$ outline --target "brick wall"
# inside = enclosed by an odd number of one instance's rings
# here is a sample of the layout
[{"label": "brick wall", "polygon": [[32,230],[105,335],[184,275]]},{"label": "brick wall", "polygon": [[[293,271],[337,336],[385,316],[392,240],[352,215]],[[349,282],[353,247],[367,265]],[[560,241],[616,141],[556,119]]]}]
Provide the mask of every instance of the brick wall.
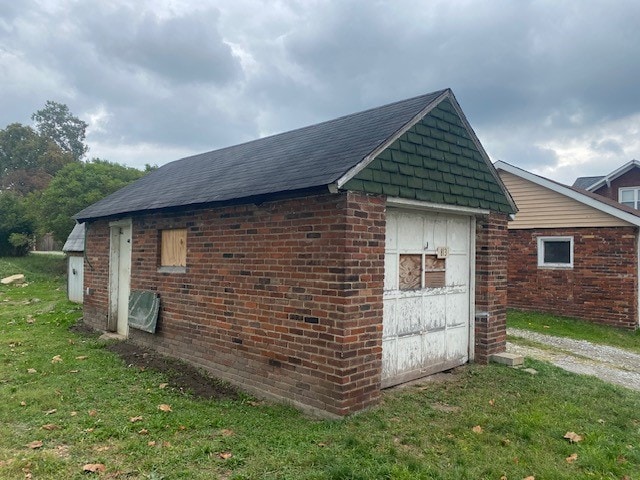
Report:
[{"label": "brick wall", "polygon": [[633,168],[621,176],[611,181],[610,186],[604,185],[594,192],[598,194],[609,198],[615,201],[619,201],[618,190],[624,187],[640,187],[640,169],[636,168]]},{"label": "brick wall", "polygon": [[[637,245],[635,227],[620,227],[602,228],[583,228],[510,230],[508,301],[509,307],[526,310],[532,310],[585,319],[593,322],[632,329],[637,326],[637,294],[638,290],[637,263]],[[574,269],[559,269],[537,268],[537,236],[574,236]]]},{"label": "brick wall", "polygon": [[[151,346],[166,354],[183,358],[255,393],[289,401],[298,406],[339,416],[357,411],[377,401],[380,393],[382,295],[384,270],[385,208],[384,197],[353,193],[344,193],[337,195],[320,195],[255,205],[244,205],[169,214],[155,214],[133,218],[132,271],[131,290],[153,290],[161,295],[161,311],[157,331],[154,335],[131,329],[130,336],[134,341]],[[87,235],[87,264],[85,268],[85,286],[92,289],[92,294],[85,296],[85,321],[99,328],[105,329],[108,307],[108,222],[91,223]],[[169,228],[187,228],[187,273],[158,273],[160,230]]]},{"label": "brick wall", "polygon": [[507,218],[505,214],[493,213],[477,220],[476,245],[476,279],[475,358],[477,363],[486,363],[492,354],[503,352],[506,347],[506,317],[507,295],[507,266],[509,247],[508,241]]}]

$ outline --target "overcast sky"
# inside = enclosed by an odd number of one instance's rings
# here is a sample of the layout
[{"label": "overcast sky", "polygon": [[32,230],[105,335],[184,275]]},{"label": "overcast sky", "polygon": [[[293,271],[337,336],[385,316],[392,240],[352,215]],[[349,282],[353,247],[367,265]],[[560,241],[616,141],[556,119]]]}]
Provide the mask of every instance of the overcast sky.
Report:
[{"label": "overcast sky", "polygon": [[448,87],[452,88],[466,115],[493,161],[502,160],[568,184],[578,176],[605,174],[640,155],[640,1],[609,0],[539,1],[515,0],[469,1],[447,0],[311,0],[289,1],[228,0],[58,0],[0,0],[0,129],[13,122],[31,124],[30,115],[50,100],[67,104],[74,114],[88,122],[89,155],[136,167],[164,163],[188,155],[227,146]]}]

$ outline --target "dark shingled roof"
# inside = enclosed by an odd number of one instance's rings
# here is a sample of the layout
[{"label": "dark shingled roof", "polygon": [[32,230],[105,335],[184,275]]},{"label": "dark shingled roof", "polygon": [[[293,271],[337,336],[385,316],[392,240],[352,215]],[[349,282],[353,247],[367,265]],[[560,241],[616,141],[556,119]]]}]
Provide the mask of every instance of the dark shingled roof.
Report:
[{"label": "dark shingled roof", "polygon": [[79,221],[173,207],[193,206],[270,194],[315,188],[332,184],[376,149],[408,125],[414,123],[425,109],[438,103],[450,90],[446,89],[345,116],[329,121],[237,145],[181,159],[165,165],[130,185],[88,207],[73,217]]},{"label": "dark shingled roof", "polygon": [[80,223],[79,225],[77,222],[72,231],[68,237],[64,245],[62,250],[65,252],[84,252],[85,230],[85,223]]},{"label": "dark shingled roof", "polygon": [[576,179],[572,186],[573,187],[581,189],[586,189],[603,178],[605,178],[602,176],[593,176],[589,177],[580,177]]}]

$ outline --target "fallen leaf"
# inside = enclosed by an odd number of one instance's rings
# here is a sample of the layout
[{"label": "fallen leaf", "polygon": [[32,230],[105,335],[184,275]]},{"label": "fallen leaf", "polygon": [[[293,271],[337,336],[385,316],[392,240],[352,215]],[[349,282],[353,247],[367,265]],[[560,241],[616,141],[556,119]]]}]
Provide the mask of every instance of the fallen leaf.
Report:
[{"label": "fallen leaf", "polygon": [[508,480],[506,476],[504,475],[503,474],[500,478],[500,480]]},{"label": "fallen leaf", "polygon": [[94,464],[85,464],[83,467],[83,471],[88,472],[95,473],[104,472],[106,469],[105,464],[96,463]]},{"label": "fallen leaf", "polygon": [[70,416],[76,416],[77,414],[77,412],[75,411],[71,411],[70,414]]},{"label": "fallen leaf", "polygon": [[43,446],[43,442],[40,440],[36,440],[38,441],[33,441],[26,445],[28,448],[33,449],[37,449],[42,447]]},{"label": "fallen leaf", "polygon": [[141,416],[134,416],[136,417],[132,417],[128,420],[132,423],[134,423],[142,420],[144,418]]},{"label": "fallen leaf", "polygon": [[85,360],[89,357],[84,355],[82,356],[76,356],[75,359],[78,360]]},{"label": "fallen leaf", "polygon": [[323,442],[321,442],[317,444],[317,446],[323,448],[327,446],[327,444]]},{"label": "fallen leaf", "polygon": [[59,363],[63,362],[63,361],[60,355],[56,355],[52,358],[51,362],[52,364]]},{"label": "fallen leaf", "polygon": [[186,430],[186,427],[184,425],[180,425],[178,428],[178,430],[182,431]]},{"label": "fallen leaf", "polygon": [[111,447],[109,446],[95,446],[93,450],[97,452],[101,452],[110,450]]},{"label": "fallen leaf", "polygon": [[25,406],[27,405],[25,401],[21,401],[20,404],[21,406]]},{"label": "fallen leaf", "polygon": [[492,406],[496,405],[495,404],[495,400],[494,399],[490,399],[489,401],[489,405]]},{"label": "fallen leaf", "polygon": [[511,441],[508,439],[504,438],[501,440],[501,444],[504,446],[506,446],[510,445]]},{"label": "fallen leaf", "polygon": [[234,432],[232,430],[228,429],[222,429],[220,432],[222,436],[230,436],[234,435]]},{"label": "fallen leaf", "polygon": [[143,435],[147,435],[149,433],[148,430],[143,428],[144,429],[139,430],[138,433],[138,434]]},{"label": "fallen leaf", "polygon": [[583,440],[583,437],[574,432],[567,432],[564,436],[564,438],[569,440],[572,443],[577,443]]},{"label": "fallen leaf", "polygon": [[578,457],[577,453],[574,453],[570,455],[571,456],[565,458],[565,461],[570,464],[575,462],[576,461]]},{"label": "fallen leaf", "polygon": [[543,325],[544,330],[545,329],[547,329],[551,328],[551,327],[547,325]]},{"label": "fallen leaf", "polygon": [[77,373],[80,371],[78,370],[70,370],[69,373]]},{"label": "fallen leaf", "polygon": [[533,476],[528,476],[523,479],[524,480],[535,480],[535,477]]},{"label": "fallen leaf", "polygon": [[154,446],[156,445],[156,441],[150,441],[146,444],[149,446]]},{"label": "fallen leaf", "polygon": [[51,424],[46,424],[41,427],[42,429],[50,431],[59,429],[60,427],[54,424],[50,423]]},{"label": "fallen leaf", "polygon": [[483,430],[481,426],[477,425],[472,428],[472,431],[477,434],[479,434],[483,433]]},{"label": "fallen leaf", "polygon": [[88,428],[84,430],[86,433],[90,433],[94,431],[94,428]]},{"label": "fallen leaf", "polygon": [[605,424],[605,420],[601,419],[598,419],[598,423],[601,424]]},{"label": "fallen leaf", "polygon": [[159,404],[157,408],[162,411],[165,412],[171,412],[172,410],[170,405],[166,404]]},{"label": "fallen leaf", "polygon": [[95,416],[97,415],[97,411],[93,409],[91,410],[89,410],[88,413],[89,416]]},{"label": "fallen leaf", "polygon": [[53,414],[57,412],[57,409],[52,409],[47,411],[46,410],[45,415],[49,415]]},{"label": "fallen leaf", "polygon": [[161,383],[160,385],[159,383],[159,388],[161,389],[165,389],[168,385],[168,383]]},{"label": "fallen leaf", "polygon": [[249,401],[247,402],[250,406],[254,406],[255,407],[263,405],[263,402],[255,401]]},{"label": "fallen leaf", "polygon": [[33,368],[29,368],[26,373],[33,374],[37,373],[37,370]]},{"label": "fallen leaf", "polygon": [[222,453],[218,453],[218,457],[224,460],[226,460],[232,457],[233,456],[231,452],[220,452]]},{"label": "fallen leaf", "polygon": [[171,447],[171,443],[167,441],[163,441],[162,444],[163,447]]},{"label": "fallen leaf", "polygon": [[26,320],[26,323],[31,324],[35,323],[35,318],[29,315]]}]

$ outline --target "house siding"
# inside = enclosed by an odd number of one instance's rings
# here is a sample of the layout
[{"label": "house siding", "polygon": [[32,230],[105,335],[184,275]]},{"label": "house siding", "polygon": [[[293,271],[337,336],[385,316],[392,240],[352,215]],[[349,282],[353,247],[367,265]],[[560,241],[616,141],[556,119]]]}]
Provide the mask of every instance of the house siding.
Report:
[{"label": "house siding", "polygon": [[[596,323],[631,329],[637,328],[638,310],[637,227],[601,228],[566,228],[515,230],[509,230],[508,287],[508,304],[510,308],[543,312],[579,318]],[[538,268],[537,263],[537,239],[541,236],[574,236],[574,263],[571,269]]]},{"label": "house siding", "polygon": [[615,201],[619,201],[618,192],[619,188],[630,187],[640,187],[640,168],[635,167],[630,170],[619,177],[614,179],[610,182],[610,186],[604,185],[596,190],[594,190],[594,193],[611,199]]},{"label": "house siding", "polygon": [[509,224],[509,229],[568,227],[606,227],[629,226],[629,223],[577,201],[564,195],[502,170],[498,171],[504,183],[512,195],[517,200],[518,212],[515,217]]}]

